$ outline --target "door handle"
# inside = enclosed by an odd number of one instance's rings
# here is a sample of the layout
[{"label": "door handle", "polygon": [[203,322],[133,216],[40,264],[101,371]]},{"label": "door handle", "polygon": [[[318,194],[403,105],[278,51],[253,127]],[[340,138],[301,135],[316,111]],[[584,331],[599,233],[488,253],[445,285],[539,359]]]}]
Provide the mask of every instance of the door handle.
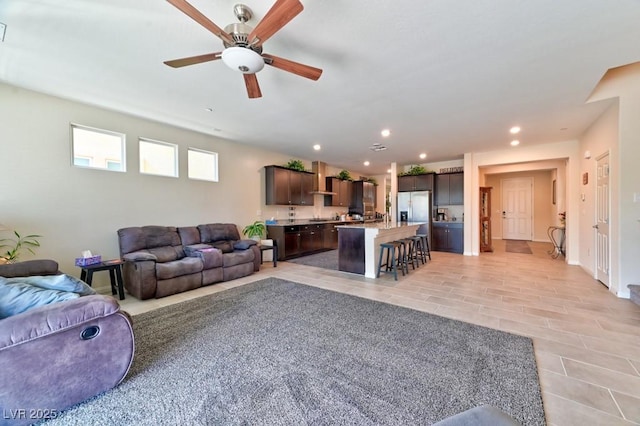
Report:
[{"label": "door handle", "polygon": [[595,229],[599,229],[599,225],[597,224],[595,225],[593,225],[592,228]]}]

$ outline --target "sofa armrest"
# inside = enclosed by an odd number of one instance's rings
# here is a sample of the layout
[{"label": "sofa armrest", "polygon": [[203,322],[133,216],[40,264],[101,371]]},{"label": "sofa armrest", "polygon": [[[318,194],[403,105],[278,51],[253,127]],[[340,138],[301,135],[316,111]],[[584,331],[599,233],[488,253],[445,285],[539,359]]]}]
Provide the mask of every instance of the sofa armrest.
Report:
[{"label": "sofa armrest", "polygon": [[234,249],[237,250],[246,250],[253,246],[257,245],[257,241],[249,239],[242,239],[244,240],[235,241],[233,244]]},{"label": "sofa armrest", "polygon": [[30,424],[47,416],[57,417],[60,411],[112,388],[122,381],[131,366],[135,349],[134,337],[130,317],[120,310],[116,300],[108,296],[94,295],[36,308],[0,321],[0,405],[7,413],[20,411],[35,414],[9,421],[13,425]]},{"label": "sofa armrest", "polygon": [[4,264],[0,265],[0,276],[9,278],[12,277],[16,277],[40,275],[54,275],[59,273],[57,261],[45,259],[38,259],[8,264]]},{"label": "sofa armrest", "polygon": [[133,252],[125,254],[122,258],[126,261],[157,261],[157,256],[154,255],[150,253],[141,251],[136,251],[138,252]]},{"label": "sofa armrest", "polygon": [[21,344],[80,325],[84,323],[116,313],[120,310],[118,303],[111,297],[99,295],[91,295],[67,301],[55,303],[35,308],[2,320],[0,330],[0,351],[8,347]]}]

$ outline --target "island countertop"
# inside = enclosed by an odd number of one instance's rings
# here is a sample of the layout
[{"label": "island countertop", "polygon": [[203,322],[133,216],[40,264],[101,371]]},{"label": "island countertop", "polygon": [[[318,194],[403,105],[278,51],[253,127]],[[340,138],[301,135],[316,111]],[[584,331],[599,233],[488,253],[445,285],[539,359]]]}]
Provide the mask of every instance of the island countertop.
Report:
[{"label": "island countertop", "polygon": [[364,223],[342,224],[336,225],[336,228],[351,228],[368,229],[389,230],[408,227],[415,226],[419,226],[424,224],[424,222],[399,222],[386,224],[383,222],[374,222],[370,223]]},{"label": "island countertop", "polygon": [[362,274],[370,278],[376,278],[377,272],[377,261],[379,256],[381,243],[392,241],[416,235],[418,229],[425,222],[393,222],[389,224],[379,223],[353,224],[349,225],[335,225],[339,233],[339,270],[347,272]]}]

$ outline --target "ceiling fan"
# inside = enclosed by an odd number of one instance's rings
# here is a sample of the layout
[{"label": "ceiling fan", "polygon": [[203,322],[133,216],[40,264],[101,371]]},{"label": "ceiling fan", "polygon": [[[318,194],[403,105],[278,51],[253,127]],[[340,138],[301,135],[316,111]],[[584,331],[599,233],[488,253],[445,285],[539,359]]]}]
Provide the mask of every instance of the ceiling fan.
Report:
[{"label": "ceiling fan", "polygon": [[253,17],[252,11],[245,5],[240,4],[234,5],[234,13],[240,22],[227,25],[223,30],[215,24],[189,3],[185,0],[166,0],[222,40],[225,50],[218,52],[172,60],[163,62],[167,65],[176,68],[221,59],[228,66],[243,73],[244,78],[249,98],[258,98],[262,96],[256,75],[266,64],[297,75],[314,80],[318,80],[322,73],[321,69],[298,63],[262,52],[262,44],[289,22],[303,10],[303,6],[299,0],[277,0],[261,21],[253,28],[245,23]]}]

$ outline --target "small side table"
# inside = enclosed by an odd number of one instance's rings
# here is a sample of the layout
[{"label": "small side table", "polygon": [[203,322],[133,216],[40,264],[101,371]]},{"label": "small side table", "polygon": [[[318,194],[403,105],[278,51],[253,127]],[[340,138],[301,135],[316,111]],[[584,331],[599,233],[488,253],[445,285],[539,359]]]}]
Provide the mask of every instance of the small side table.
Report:
[{"label": "small side table", "polygon": [[278,251],[277,242],[274,238],[272,246],[263,245],[259,245],[261,259],[260,260],[261,265],[263,262],[263,255],[264,251],[267,251],[272,250],[273,258],[273,266],[277,268]]},{"label": "small side table", "polygon": [[92,281],[93,273],[99,271],[109,271],[112,294],[115,295],[119,293],[119,299],[124,300],[125,299],[121,266],[125,262],[120,259],[116,259],[112,260],[108,260],[97,264],[81,266],[81,276],[80,278],[90,286],[92,285]]},{"label": "small side table", "polygon": [[558,258],[560,255],[565,256],[564,246],[565,242],[565,227],[555,226],[550,226],[547,232],[549,237],[551,241],[554,246],[553,250],[548,252],[554,259]]}]

